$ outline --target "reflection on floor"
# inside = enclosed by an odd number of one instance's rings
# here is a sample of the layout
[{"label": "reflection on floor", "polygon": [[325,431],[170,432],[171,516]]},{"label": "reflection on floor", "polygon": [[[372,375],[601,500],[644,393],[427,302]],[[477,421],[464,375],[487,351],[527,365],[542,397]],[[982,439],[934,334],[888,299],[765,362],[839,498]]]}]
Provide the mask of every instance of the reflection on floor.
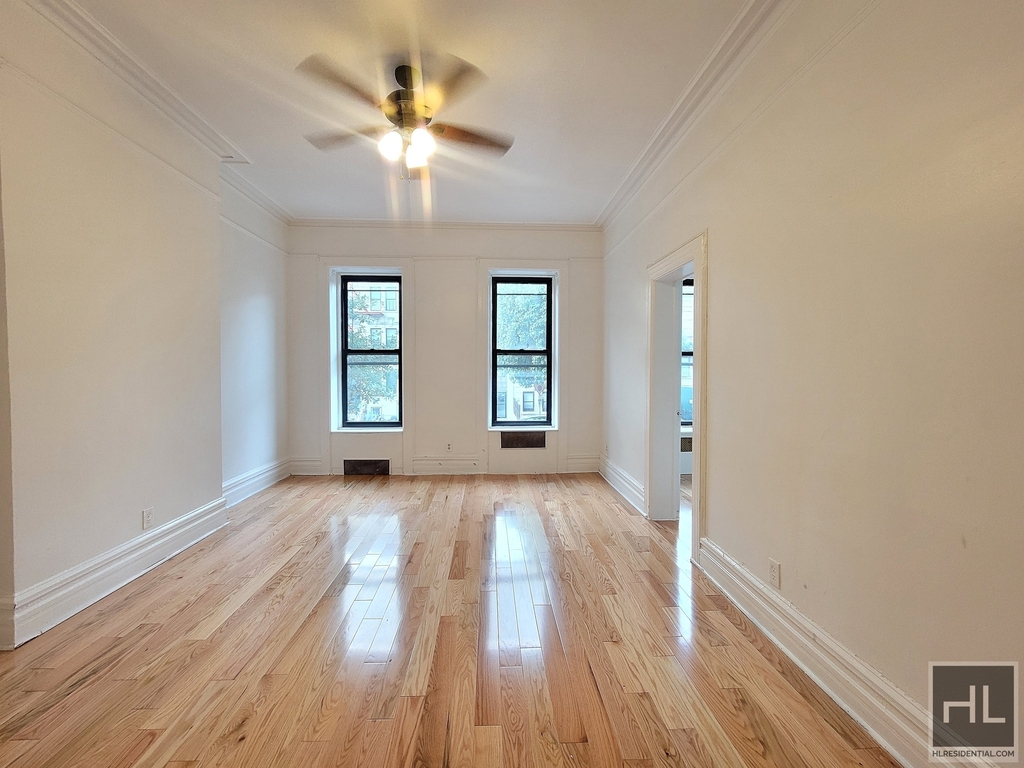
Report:
[{"label": "reflection on floor", "polygon": [[680,476],[680,485],[681,509],[690,510],[692,503],[692,475],[688,474],[684,474]]},{"label": "reflection on floor", "polygon": [[692,511],[692,475],[684,474],[680,478],[680,530],[685,532],[690,530]]},{"label": "reflection on floor", "polygon": [[231,510],[229,526],[13,653],[0,654],[0,766],[414,766],[777,766],[893,766],[871,738],[766,639],[688,561],[688,539],[674,523],[650,523],[630,508],[596,475],[514,477],[291,478]]}]

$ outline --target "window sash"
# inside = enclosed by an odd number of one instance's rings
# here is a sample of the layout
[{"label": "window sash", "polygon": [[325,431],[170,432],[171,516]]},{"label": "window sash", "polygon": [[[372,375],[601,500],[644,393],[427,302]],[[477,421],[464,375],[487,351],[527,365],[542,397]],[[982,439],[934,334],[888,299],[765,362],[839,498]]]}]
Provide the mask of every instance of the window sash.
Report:
[{"label": "window sash", "polygon": [[[550,427],[553,423],[553,414],[550,404],[554,401],[550,396],[553,386],[553,358],[552,347],[554,318],[553,305],[553,277],[527,276],[492,276],[491,287],[491,426],[495,428],[536,427]],[[546,286],[546,329],[545,347],[541,349],[506,349],[498,346],[498,287],[504,284],[520,285],[525,284]],[[500,357],[506,355],[518,355],[544,358],[544,365],[546,373],[547,396],[541,396],[549,405],[545,420],[523,420],[511,421],[501,417],[498,402],[499,376],[498,362]],[[507,401],[502,411],[507,414]]]},{"label": "window sash", "polygon": [[[683,305],[689,304],[690,324],[688,328],[686,324],[686,307],[684,306],[683,321],[683,348],[681,354],[684,360],[688,358],[692,373],[694,351],[693,350],[693,318],[695,289],[693,278],[685,278],[682,284]],[[692,426],[693,421],[682,418],[682,409],[680,422],[681,426]],[[689,302],[685,300],[689,296]]]},{"label": "window sash", "polygon": [[[692,372],[694,352],[685,350],[681,352],[681,356],[683,360],[689,359]],[[680,421],[680,426],[692,426],[694,421],[684,419],[681,416]]]},{"label": "window sash", "polygon": [[[340,344],[339,364],[340,370],[340,396],[341,424],[343,428],[399,428],[403,426],[403,369],[402,336],[403,324],[401,294],[402,286],[401,275],[368,275],[352,274],[340,276],[340,326],[339,330]],[[348,419],[348,371],[350,359],[362,356],[387,356],[396,358],[398,371],[397,378],[398,419],[394,421],[358,421]],[[375,329],[379,332],[381,346],[363,349],[350,349],[348,327],[349,283],[371,283],[396,284],[396,291],[389,288],[370,291],[370,311],[384,311],[383,297],[386,292],[394,293],[397,299],[396,308],[398,315],[397,344],[396,348],[387,348],[387,334],[384,328],[371,329],[371,340]],[[374,299],[379,305],[374,309]]]}]

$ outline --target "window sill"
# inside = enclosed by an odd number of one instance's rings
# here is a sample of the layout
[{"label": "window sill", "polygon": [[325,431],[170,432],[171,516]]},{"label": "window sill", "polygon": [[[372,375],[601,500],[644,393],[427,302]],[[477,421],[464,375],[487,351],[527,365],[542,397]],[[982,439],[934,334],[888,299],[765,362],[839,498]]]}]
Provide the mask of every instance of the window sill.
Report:
[{"label": "window sill", "polygon": [[355,427],[335,428],[331,430],[331,434],[363,434],[400,433],[404,431],[402,426],[394,427]]},{"label": "window sill", "polygon": [[693,437],[693,426],[680,426],[680,433],[681,437]]},{"label": "window sill", "polygon": [[558,431],[558,427],[550,425],[527,426],[519,425],[514,426],[492,426],[488,427],[488,431],[493,432],[514,432],[518,431],[529,432],[541,431],[550,432]]}]

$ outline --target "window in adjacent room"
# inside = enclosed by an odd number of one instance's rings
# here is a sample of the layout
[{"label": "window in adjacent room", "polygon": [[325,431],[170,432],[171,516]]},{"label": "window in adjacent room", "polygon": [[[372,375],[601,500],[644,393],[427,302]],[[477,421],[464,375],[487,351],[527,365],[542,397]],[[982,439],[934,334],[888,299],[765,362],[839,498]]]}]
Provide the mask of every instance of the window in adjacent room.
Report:
[{"label": "window in adjacent room", "polygon": [[399,427],[402,423],[401,302],[401,278],[396,276],[340,276],[341,353],[339,357],[341,387],[339,393],[343,427]]},{"label": "window in adjacent room", "polygon": [[692,278],[683,279],[682,285],[681,380],[680,416],[681,426],[691,426],[693,422],[693,366],[694,344],[694,283]]},{"label": "window in adjacent room", "polygon": [[552,365],[553,277],[492,276],[492,345],[491,402],[492,426],[550,426],[552,422],[549,391],[552,383]]}]

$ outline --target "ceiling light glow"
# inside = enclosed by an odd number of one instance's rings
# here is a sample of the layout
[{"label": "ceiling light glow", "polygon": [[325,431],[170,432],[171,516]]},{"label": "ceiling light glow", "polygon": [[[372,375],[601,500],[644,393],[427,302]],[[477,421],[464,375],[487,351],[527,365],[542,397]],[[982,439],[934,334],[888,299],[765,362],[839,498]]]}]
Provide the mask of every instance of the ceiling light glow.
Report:
[{"label": "ceiling light glow", "polygon": [[398,160],[401,156],[404,146],[404,142],[401,134],[397,131],[390,131],[381,138],[378,144],[378,148],[382,156],[388,160],[393,162]]},{"label": "ceiling light glow", "polygon": [[412,145],[406,150],[406,166],[411,169],[425,167],[427,164],[427,154],[419,147]]},{"label": "ceiling light glow", "polygon": [[436,143],[432,135],[427,129],[421,127],[416,129],[412,132],[411,139],[411,145],[419,153],[421,151],[424,157],[428,157],[433,154],[436,148]]}]

